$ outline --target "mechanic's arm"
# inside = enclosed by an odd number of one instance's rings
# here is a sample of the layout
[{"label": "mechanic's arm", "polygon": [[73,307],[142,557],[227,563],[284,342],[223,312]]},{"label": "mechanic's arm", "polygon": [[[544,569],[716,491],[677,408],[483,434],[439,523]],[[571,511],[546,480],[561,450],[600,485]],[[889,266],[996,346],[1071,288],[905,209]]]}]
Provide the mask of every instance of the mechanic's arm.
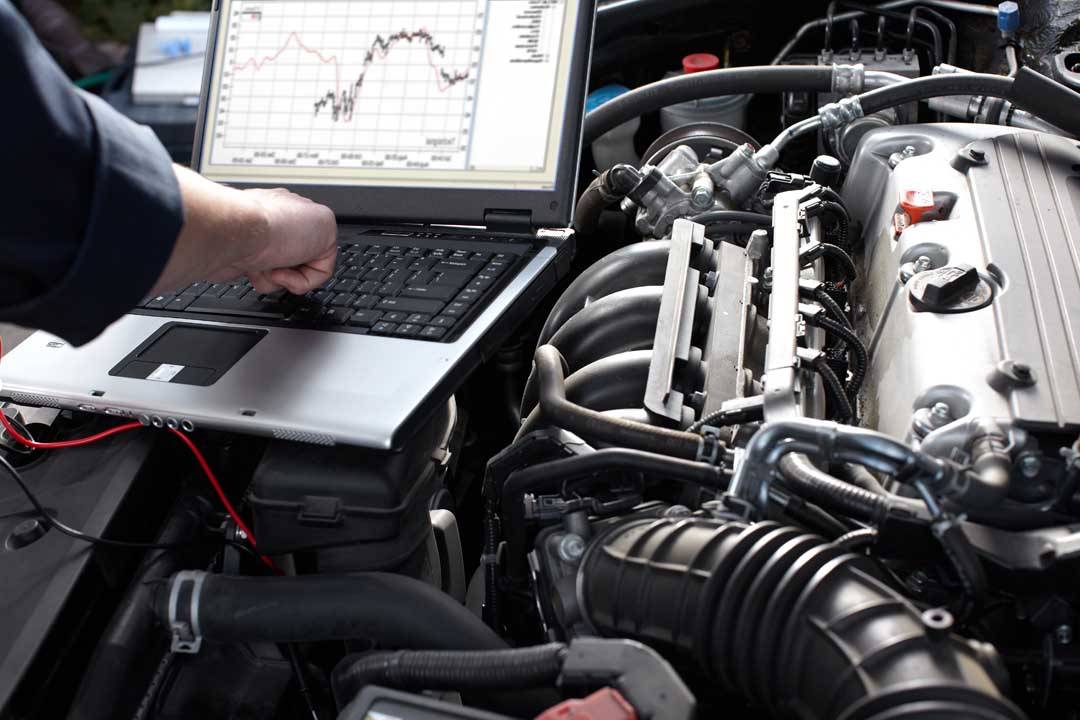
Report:
[{"label": "mechanic's arm", "polygon": [[179,288],[199,279],[224,280],[248,274],[263,293],[279,286],[301,293],[328,279],[336,245],[331,211],[284,191],[238,191],[219,186],[174,165],[151,131],[128,121],[99,99],[76,91],[8,0],[0,0],[0,75],[7,105],[0,120],[0,250],[0,319],[47,330],[75,344],[85,344],[151,292]]}]

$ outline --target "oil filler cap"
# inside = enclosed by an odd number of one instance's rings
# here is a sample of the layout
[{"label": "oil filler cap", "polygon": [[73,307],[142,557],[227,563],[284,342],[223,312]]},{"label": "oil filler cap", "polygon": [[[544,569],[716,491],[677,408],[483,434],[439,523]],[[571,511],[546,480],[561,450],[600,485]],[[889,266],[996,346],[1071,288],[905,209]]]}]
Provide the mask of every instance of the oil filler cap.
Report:
[{"label": "oil filler cap", "polygon": [[993,296],[993,290],[989,283],[984,280],[973,266],[965,264],[945,266],[916,274],[910,280],[908,284],[912,304],[916,310],[941,313],[958,313],[979,309],[989,304]]}]

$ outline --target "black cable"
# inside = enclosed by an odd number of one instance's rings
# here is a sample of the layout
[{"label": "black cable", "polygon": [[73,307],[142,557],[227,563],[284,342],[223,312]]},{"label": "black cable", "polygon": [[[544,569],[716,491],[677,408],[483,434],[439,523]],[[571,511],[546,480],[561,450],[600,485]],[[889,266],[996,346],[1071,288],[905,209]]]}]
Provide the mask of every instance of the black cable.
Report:
[{"label": "black cable", "polygon": [[831,200],[823,200],[820,209],[822,213],[829,215],[833,218],[836,224],[837,236],[837,242],[845,251],[849,246],[849,235],[850,217],[846,209],[842,203],[829,199]]},{"label": "black cable", "polygon": [[817,244],[813,249],[805,253],[802,262],[804,266],[808,265],[818,258],[824,256],[834,261],[845,278],[850,281],[857,277],[857,267],[849,254],[839,246],[831,243],[822,242]]},{"label": "black cable", "polygon": [[296,644],[292,643],[285,644],[286,653],[296,681],[298,691],[304,700],[307,709],[312,719],[313,720],[320,720],[320,716],[317,710],[315,702],[308,684],[299,653]]},{"label": "black cable", "polygon": [[852,376],[848,386],[848,395],[853,401],[863,382],[869,363],[869,356],[865,346],[855,333],[847,327],[827,317],[807,318],[812,323],[829,333],[845,341],[849,345],[848,349],[855,359],[854,365],[851,371]]},{"label": "black cable", "polygon": [[840,305],[824,288],[819,286],[814,290],[812,295],[814,300],[818,302],[825,310],[828,315],[838,322],[842,323],[850,329],[854,329],[851,321]]},{"label": "black cable", "polygon": [[204,543],[198,542],[172,543],[147,543],[116,540],[94,536],[72,528],[51,515],[49,513],[26,483],[19,472],[4,456],[0,453],[0,464],[14,480],[34,508],[36,515],[45,523],[47,527],[69,537],[94,545],[133,550],[176,550],[185,549]]},{"label": "black cable", "polygon": [[821,377],[828,393],[833,402],[834,408],[840,416],[841,421],[857,424],[857,417],[851,401],[846,394],[843,384],[828,363],[823,354],[813,361],[813,367]]}]

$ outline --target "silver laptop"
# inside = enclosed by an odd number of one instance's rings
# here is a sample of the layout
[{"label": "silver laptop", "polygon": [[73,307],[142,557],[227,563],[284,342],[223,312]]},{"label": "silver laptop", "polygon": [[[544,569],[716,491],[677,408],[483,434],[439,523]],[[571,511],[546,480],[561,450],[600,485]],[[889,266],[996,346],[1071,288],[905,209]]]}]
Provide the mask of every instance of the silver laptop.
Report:
[{"label": "silver laptop", "polygon": [[210,428],[322,444],[346,444],[389,449],[399,445],[521,321],[568,269],[573,240],[570,225],[580,148],[595,0],[215,0],[193,167],[211,179],[240,187],[283,186],[331,206],[339,220],[339,260],[333,282],[305,296],[259,295],[246,283],[197,283],[174,294],[152,297],[81,349],[40,331],[3,358],[3,395],[16,402],[94,412],[187,430]]}]

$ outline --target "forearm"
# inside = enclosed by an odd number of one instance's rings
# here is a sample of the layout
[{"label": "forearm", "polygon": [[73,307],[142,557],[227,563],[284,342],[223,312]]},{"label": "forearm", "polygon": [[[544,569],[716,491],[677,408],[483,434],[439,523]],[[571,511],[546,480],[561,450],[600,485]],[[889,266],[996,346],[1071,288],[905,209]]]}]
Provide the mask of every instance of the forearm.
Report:
[{"label": "forearm", "polygon": [[183,167],[174,166],[184,206],[184,224],[169,259],[153,290],[153,294],[177,290],[200,280],[220,282],[239,278],[258,251],[260,238],[267,234],[268,216],[255,198],[242,191],[218,185]]}]

